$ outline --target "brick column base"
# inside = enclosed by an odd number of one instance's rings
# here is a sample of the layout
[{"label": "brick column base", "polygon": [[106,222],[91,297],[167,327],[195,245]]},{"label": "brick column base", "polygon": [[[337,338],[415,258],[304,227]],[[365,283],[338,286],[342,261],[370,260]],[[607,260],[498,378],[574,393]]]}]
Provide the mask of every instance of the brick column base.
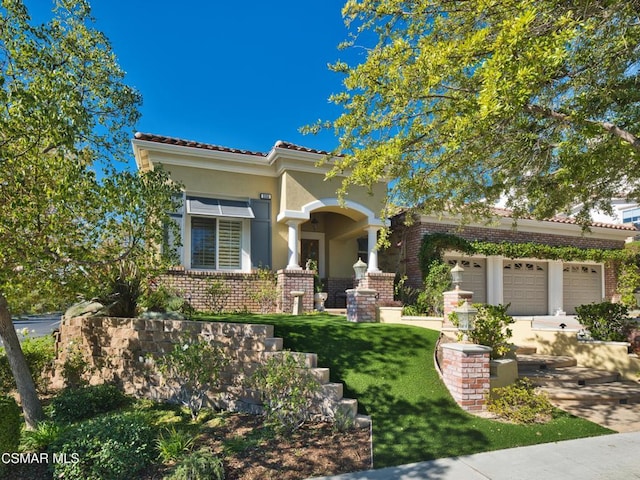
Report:
[{"label": "brick column base", "polygon": [[279,294],[278,303],[278,312],[283,313],[292,313],[293,309],[294,297],[291,292],[304,292],[302,299],[302,306],[303,310],[308,312],[313,310],[313,291],[314,293],[313,282],[314,272],[310,270],[278,270],[277,274],[278,290]]},{"label": "brick column base", "polygon": [[443,327],[453,327],[453,325],[449,319],[449,315],[456,308],[466,299],[470,305],[472,302],[473,292],[456,289],[455,290],[449,291],[443,293],[444,299],[444,318]]},{"label": "brick column base", "polygon": [[394,273],[374,272],[366,272],[365,277],[361,280],[360,287],[362,288],[376,290],[378,294],[378,301],[381,305],[386,306],[390,305],[394,299],[394,281],[395,275]]},{"label": "brick column base", "polygon": [[443,379],[451,394],[458,404],[466,411],[481,411],[485,409],[485,394],[490,388],[490,357],[491,348],[486,346],[472,344],[450,343],[441,345],[443,355],[442,368]]},{"label": "brick column base", "polygon": [[377,291],[370,289],[361,288],[359,289],[350,289],[346,290],[347,298],[347,320],[353,322],[372,323],[378,321],[377,312]]}]

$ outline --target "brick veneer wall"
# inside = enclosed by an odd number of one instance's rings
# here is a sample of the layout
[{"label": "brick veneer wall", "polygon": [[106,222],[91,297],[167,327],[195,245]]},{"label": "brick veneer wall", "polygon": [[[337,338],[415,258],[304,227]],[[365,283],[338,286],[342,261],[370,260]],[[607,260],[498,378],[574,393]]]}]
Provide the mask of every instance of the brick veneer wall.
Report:
[{"label": "brick veneer wall", "polygon": [[305,313],[313,310],[314,302],[313,298],[314,290],[314,272],[311,270],[280,270],[277,272],[278,278],[279,297],[278,304],[278,311],[288,313],[293,312],[293,304],[294,298],[291,294],[292,291],[304,291],[303,302],[303,309]]},{"label": "brick veneer wall", "polygon": [[[219,280],[231,289],[222,311],[229,312],[248,311],[254,313],[267,313],[251,294],[269,281],[259,278],[258,272],[246,273],[193,271],[177,268],[169,271],[159,277],[157,283],[161,284],[174,291],[184,298],[189,299],[193,308],[198,311],[210,311],[212,308],[208,301],[207,289],[212,280]],[[278,299],[268,311],[271,312],[292,313],[293,299],[289,293],[294,290],[305,291],[303,302],[305,311],[313,310],[313,272],[305,270],[283,270],[277,272],[277,279]]]},{"label": "brick veneer wall", "polygon": [[[503,230],[495,228],[451,225],[435,223],[422,223],[418,221],[410,226],[404,225],[396,218],[392,225],[396,237],[395,241],[400,242],[402,246],[400,265],[400,271],[407,275],[407,284],[415,288],[422,288],[422,274],[418,260],[418,256],[423,236],[432,233],[446,233],[456,235],[470,241],[478,241],[524,243],[532,242],[556,246],[572,246],[580,248],[613,249],[623,249],[625,241],[594,238],[588,235],[575,236],[535,233],[513,230]],[[617,282],[615,270],[612,265],[606,264],[605,269],[605,294],[608,299],[615,293]]]},{"label": "brick veneer wall", "polygon": [[[159,379],[152,370],[149,355],[156,358],[172,350],[175,343],[179,342],[184,335],[195,339],[204,338],[223,349],[230,361],[222,373],[220,389],[209,392],[209,398],[213,400],[205,405],[237,411],[260,412],[260,394],[245,386],[245,379],[271,356],[276,355],[282,350],[283,339],[273,337],[274,329],[273,325],[257,325],[226,323],[96,317],[76,317],[63,319],[56,344],[57,355],[52,383],[53,388],[64,387],[61,370],[71,346],[79,348],[91,368],[89,381],[92,385],[108,382],[117,384],[128,394],[138,397],[166,400],[171,398],[171,392],[160,385]],[[336,408],[357,416],[357,401],[342,398],[343,385],[329,382],[329,371],[325,368],[317,368],[317,355],[313,353],[299,353],[322,385],[320,397],[315,402],[314,413],[321,418],[330,418]]]},{"label": "brick veneer wall", "polygon": [[328,294],[328,298],[326,304],[327,308],[346,308],[346,290],[354,288],[354,277],[344,278],[339,278],[329,277],[326,281],[326,287]]},{"label": "brick veneer wall", "polygon": [[442,344],[442,373],[444,382],[455,400],[466,411],[481,411],[485,409],[485,394],[490,388],[490,347],[467,344]]},{"label": "brick veneer wall", "polygon": [[394,283],[395,273],[371,272],[367,272],[361,283],[361,288],[376,290],[377,294],[377,298],[380,305],[390,305],[394,298]]}]

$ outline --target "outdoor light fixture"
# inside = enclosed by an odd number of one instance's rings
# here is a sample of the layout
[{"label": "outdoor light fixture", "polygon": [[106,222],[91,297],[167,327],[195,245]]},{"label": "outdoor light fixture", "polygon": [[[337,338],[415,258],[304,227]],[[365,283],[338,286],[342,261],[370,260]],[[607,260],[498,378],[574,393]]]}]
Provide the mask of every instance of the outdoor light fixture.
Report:
[{"label": "outdoor light fixture", "polygon": [[456,264],[451,270],[451,274],[452,284],[454,285],[455,289],[459,289],[459,287],[462,282],[462,275],[464,271],[464,269],[460,266],[458,262],[456,262]]},{"label": "outdoor light fixture", "polygon": [[477,310],[470,305],[466,299],[465,299],[463,304],[457,308],[453,310],[456,314],[458,321],[458,328],[463,334],[463,341],[468,341],[468,332],[474,330],[474,323],[477,312]]},{"label": "outdoor light fixture", "polygon": [[365,277],[365,273],[367,269],[367,264],[360,259],[362,258],[359,258],[357,262],[353,265],[353,268],[355,272],[355,278],[357,282],[359,282]]}]

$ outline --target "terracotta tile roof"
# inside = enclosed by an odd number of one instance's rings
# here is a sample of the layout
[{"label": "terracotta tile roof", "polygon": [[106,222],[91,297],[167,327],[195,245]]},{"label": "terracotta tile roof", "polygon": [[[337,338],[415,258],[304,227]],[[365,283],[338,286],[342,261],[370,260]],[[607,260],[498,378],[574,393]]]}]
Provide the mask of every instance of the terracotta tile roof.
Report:
[{"label": "terracotta tile roof", "polygon": [[[152,134],[138,132],[134,135],[136,139],[159,143],[218,151],[266,157],[267,153],[238,149],[181,139]],[[283,149],[317,154],[322,155],[328,155],[330,152],[305,147],[279,140],[275,144],[273,148],[279,148]]]},{"label": "terracotta tile roof", "polygon": [[[632,232],[638,232],[637,228],[631,224],[615,224],[599,222],[593,222],[589,225],[592,227],[606,228],[629,231]],[[574,225],[578,225],[578,222],[574,218],[557,216],[542,220],[544,221]],[[513,212],[509,210],[495,207],[493,210],[497,217],[498,216],[509,218],[513,217]],[[524,218],[522,219],[533,220],[532,218]]]},{"label": "terracotta tile roof", "polygon": [[138,132],[134,135],[136,139],[154,142],[158,143],[189,147],[209,150],[250,155],[264,157],[268,155],[264,153],[251,151],[231,148],[187,140]]}]

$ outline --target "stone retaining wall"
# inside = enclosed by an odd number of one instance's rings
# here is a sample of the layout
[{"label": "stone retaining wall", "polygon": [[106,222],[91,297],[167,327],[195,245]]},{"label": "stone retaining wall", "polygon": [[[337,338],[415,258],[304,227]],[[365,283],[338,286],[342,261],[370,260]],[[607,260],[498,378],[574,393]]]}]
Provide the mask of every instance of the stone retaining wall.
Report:
[{"label": "stone retaining wall", "polygon": [[[245,381],[269,356],[277,355],[282,351],[283,339],[274,337],[274,327],[270,325],[260,325],[208,322],[116,318],[102,317],[75,317],[62,320],[56,345],[57,355],[52,385],[55,389],[64,387],[61,368],[70,352],[80,350],[89,365],[88,380],[92,385],[107,382],[118,384],[129,395],[160,400],[170,400],[169,390],[160,386],[159,379],[150,367],[150,357],[157,357],[169,352],[184,335],[194,338],[204,338],[223,349],[230,361],[223,373],[219,390],[209,392],[210,402],[207,406],[237,411],[259,412],[261,408],[259,393],[244,386]],[[355,418],[357,414],[357,401],[342,398],[342,384],[329,383],[329,369],[317,367],[317,355],[313,353],[300,353],[315,376],[323,386],[314,408],[314,413],[318,418],[329,419],[338,408]]]}]

